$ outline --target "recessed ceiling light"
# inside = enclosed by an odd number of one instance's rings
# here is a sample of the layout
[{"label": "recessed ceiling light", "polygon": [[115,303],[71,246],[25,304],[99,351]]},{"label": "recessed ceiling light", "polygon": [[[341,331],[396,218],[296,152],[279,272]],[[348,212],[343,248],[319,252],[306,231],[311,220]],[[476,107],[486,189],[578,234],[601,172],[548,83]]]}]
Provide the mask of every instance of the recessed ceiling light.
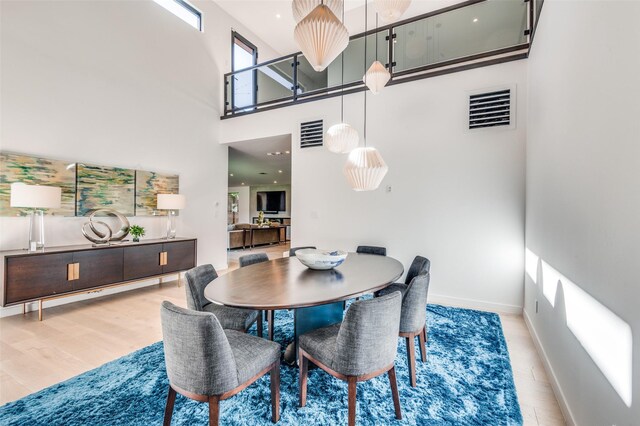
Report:
[{"label": "recessed ceiling light", "polygon": [[274,153],[268,152],[267,155],[270,156],[274,155]]},{"label": "recessed ceiling light", "polygon": [[290,154],[290,151],[286,150],[288,151],[285,151],[286,154]]},{"label": "recessed ceiling light", "polygon": [[282,170],[278,170],[278,173],[283,173],[283,171]]},{"label": "recessed ceiling light", "polygon": [[282,18],[281,17],[281,14],[278,13],[274,16],[278,19]]},{"label": "recessed ceiling light", "polygon": [[277,181],[275,179],[273,183],[276,184],[277,184]]},{"label": "recessed ceiling light", "polygon": [[245,185],[244,181],[243,183],[242,181],[241,185]]},{"label": "recessed ceiling light", "polygon": [[474,24],[476,22],[478,22],[478,18],[474,18],[473,20]]},{"label": "recessed ceiling light", "polygon": [[230,173],[230,176],[232,177],[235,175],[232,173]]}]

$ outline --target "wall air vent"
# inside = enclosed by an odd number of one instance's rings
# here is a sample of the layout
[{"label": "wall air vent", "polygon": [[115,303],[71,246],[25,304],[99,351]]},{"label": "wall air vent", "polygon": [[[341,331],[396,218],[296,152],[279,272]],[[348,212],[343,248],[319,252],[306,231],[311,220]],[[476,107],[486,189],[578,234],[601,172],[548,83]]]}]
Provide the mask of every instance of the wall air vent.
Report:
[{"label": "wall air vent", "polygon": [[323,145],[323,120],[316,120],[313,121],[301,123],[300,128],[300,148],[314,147]]},{"label": "wall air vent", "polygon": [[513,127],[514,121],[512,102],[512,94],[514,90],[510,88],[495,90],[478,93],[469,94],[469,114],[468,129],[473,129],[503,126]]}]

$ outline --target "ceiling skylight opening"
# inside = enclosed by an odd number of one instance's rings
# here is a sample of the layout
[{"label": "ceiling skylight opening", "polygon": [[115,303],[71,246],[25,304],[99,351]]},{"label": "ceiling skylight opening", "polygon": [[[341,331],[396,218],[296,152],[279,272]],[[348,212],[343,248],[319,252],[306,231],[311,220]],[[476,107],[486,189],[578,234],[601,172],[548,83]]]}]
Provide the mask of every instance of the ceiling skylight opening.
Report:
[{"label": "ceiling skylight opening", "polygon": [[199,31],[203,31],[202,26],[202,13],[190,4],[183,0],[153,0],[158,4]]}]

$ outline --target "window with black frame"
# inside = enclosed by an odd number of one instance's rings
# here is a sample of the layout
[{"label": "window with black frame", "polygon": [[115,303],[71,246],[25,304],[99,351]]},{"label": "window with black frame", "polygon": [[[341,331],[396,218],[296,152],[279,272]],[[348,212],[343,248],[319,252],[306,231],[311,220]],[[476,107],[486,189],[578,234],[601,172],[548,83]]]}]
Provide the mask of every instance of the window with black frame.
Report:
[{"label": "window with black frame", "polygon": [[[257,85],[255,68],[244,72],[235,73],[231,82],[232,102],[232,108],[237,111],[247,111],[255,109],[244,107],[250,107],[256,104]],[[256,46],[251,43],[235,31],[232,31],[232,70],[235,71],[251,67],[257,64],[258,51]]]}]

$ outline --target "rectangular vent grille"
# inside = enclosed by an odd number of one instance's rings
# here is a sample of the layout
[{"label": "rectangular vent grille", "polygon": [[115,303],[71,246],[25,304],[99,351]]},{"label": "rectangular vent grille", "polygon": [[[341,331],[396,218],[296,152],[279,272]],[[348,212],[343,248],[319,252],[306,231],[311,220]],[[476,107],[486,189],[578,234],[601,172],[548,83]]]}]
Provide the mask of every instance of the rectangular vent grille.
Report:
[{"label": "rectangular vent grille", "polygon": [[469,129],[473,129],[500,126],[509,126],[511,123],[511,89],[507,89],[486,93],[469,95]]},{"label": "rectangular vent grille", "polygon": [[300,147],[303,148],[314,147],[323,145],[323,120],[318,120],[314,121],[301,123],[300,128]]}]

